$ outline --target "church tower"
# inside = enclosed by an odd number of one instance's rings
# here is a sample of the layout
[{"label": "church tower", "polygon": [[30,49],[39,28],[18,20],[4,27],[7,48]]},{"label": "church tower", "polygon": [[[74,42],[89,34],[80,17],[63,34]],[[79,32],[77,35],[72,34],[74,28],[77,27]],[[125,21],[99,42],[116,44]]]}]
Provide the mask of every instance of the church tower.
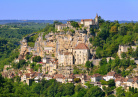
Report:
[{"label": "church tower", "polygon": [[95,20],[95,24],[98,25],[99,25],[98,16],[98,14],[96,14]]}]

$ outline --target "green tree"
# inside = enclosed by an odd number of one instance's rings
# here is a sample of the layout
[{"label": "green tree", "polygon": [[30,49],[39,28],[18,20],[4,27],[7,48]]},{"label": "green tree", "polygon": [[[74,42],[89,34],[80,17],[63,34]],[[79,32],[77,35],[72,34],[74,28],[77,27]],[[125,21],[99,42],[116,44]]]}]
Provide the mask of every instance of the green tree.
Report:
[{"label": "green tree", "polygon": [[112,34],[113,33],[117,33],[118,31],[118,30],[117,26],[112,26],[111,29]]},{"label": "green tree", "polygon": [[108,86],[111,87],[115,87],[115,81],[112,79],[108,81]]},{"label": "green tree", "polygon": [[111,94],[112,90],[110,87],[107,87],[103,86],[103,89],[107,97],[109,94]]},{"label": "green tree", "polygon": [[106,58],[102,58],[102,59],[99,64],[100,64],[100,66],[107,64],[107,62]]},{"label": "green tree", "polygon": [[94,86],[90,88],[85,95],[85,97],[104,97],[104,93],[98,86]]},{"label": "green tree", "polygon": [[90,34],[94,36],[95,36],[95,33],[93,28],[90,28]]},{"label": "green tree", "polygon": [[93,66],[92,62],[88,61],[86,61],[85,66],[85,67],[90,68],[94,67]]},{"label": "green tree", "polygon": [[116,87],[116,93],[117,97],[125,97],[125,91],[122,87],[118,87],[117,89]]},{"label": "green tree", "polygon": [[124,25],[121,25],[119,29],[119,34],[122,35],[126,35],[127,29],[128,28]]},{"label": "green tree", "polygon": [[122,52],[121,55],[122,58],[126,58],[126,53],[124,52]]},{"label": "green tree", "polygon": [[76,28],[76,27],[80,27],[79,26],[78,22],[73,21],[72,20],[71,25]]},{"label": "green tree", "polygon": [[80,78],[76,78],[75,77],[74,82],[77,83],[81,81]]},{"label": "green tree", "polygon": [[33,62],[40,62],[41,61],[41,57],[40,56],[36,56],[34,57],[33,58]]}]

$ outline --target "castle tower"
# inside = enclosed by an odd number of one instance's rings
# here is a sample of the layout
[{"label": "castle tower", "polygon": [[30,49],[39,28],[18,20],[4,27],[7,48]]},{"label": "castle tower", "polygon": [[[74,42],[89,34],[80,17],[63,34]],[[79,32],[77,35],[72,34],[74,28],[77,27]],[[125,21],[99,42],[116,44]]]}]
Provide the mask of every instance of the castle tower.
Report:
[{"label": "castle tower", "polygon": [[99,23],[98,18],[98,14],[96,14],[95,20],[95,24],[98,25]]}]

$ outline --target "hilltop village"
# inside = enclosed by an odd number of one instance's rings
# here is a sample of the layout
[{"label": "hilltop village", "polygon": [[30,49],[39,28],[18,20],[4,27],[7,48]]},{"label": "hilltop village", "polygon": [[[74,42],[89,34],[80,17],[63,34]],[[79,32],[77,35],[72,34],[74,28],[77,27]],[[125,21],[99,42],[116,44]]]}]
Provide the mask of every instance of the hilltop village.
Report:
[{"label": "hilltop village", "polygon": [[[94,85],[99,86],[102,90],[102,87],[107,85],[105,85],[101,84],[100,80],[108,81],[110,80],[114,80],[115,82],[116,87],[120,87],[121,86],[127,89],[130,87],[138,88],[138,74],[135,72],[138,72],[137,66],[134,70],[133,68],[134,73],[130,76],[123,77],[115,71],[111,71],[109,72],[105,75],[104,76],[97,73],[92,75],[85,71],[87,71],[86,63],[89,62],[93,62],[89,65],[93,64],[95,66],[99,66],[102,59],[98,58],[95,57],[96,51],[96,50],[90,42],[90,38],[94,36],[90,33],[91,29],[92,28],[97,30],[101,30],[99,28],[99,24],[98,15],[96,14],[95,20],[91,19],[83,19],[77,24],[80,25],[84,25],[80,28],[76,28],[71,25],[72,21],[69,21],[65,24],[55,24],[55,26],[56,32],[52,32],[52,31],[45,35],[44,36],[44,32],[39,33],[34,45],[34,47],[30,47],[28,44],[28,38],[36,34],[33,34],[29,35],[23,38],[21,42],[20,51],[19,57],[13,61],[18,64],[21,60],[24,60],[30,64],[36,62],[36,66],[37,65],[41,67],[37,70],[33,70],[30,65],[25,66],[24,69],[18,70],[11,68],[11,65],[5,65],[2,73],[3,77],[13,78],[14,76],[18,75],[21,79],[21,81],[28,84],[29,85],[33,79],[36,83],[40,83],[42,79],[50,80],[51,79],[55,79],[59,82],[64,83],[70,82],[75,84],[79,82],[80,83],[85,87],[86,87],[85,83],[89,82]],[[135,51],[136,51],[137,45],[133,46],[119,45],[119,48],[117,53],[120,58],[121,58],[121,54],[124,52],[128,52],[128,49],[131,48]],[[85,72],[81,74],[74,74],[74,68],[77,68],[83,71]],[[108,62],[115,59],[112,57],[107,57],[107,62]],[[138,60],[132,58],[136,64],[138,64]],[[25,56],[30,56],[32,57],[28,58]],[[36,61],[37,58],[40,61]]]}]

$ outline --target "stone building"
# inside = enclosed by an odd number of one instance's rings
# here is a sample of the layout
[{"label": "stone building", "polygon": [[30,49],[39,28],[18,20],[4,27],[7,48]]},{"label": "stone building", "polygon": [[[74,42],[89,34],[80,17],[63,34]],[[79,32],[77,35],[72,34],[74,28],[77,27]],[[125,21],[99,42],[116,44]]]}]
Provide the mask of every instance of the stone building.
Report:
[{"label": "stone building", "polygon": [[51,59],[49,63],[48,72],[48,74],[52,75],[56,73],[57,71],[56,70],[58,66],[58,60],[56,59]]},{"label": "stone building", "polygon": [[55,24],[55,29],[58,31],[60,31],[64,29],[64,28],[68,28],[67,27],[72,29],[73,27],[70,22],[69,20],[66,24]]},{"label": "stone building", "polygon": [[64,66],[72,66],[73,64],[73,56],[71,52],[65,52],[64,55]]},{"label": "stone building", "polygon": [[129,50],[127,49],[131,47],[129,46],[119,45],[118,51],[118,55],[121,59],[121,53],[123,52],[127,52]]},{"label": "stone building", "polygon": [[83,26],[85,27],[89,27],[98,28],[99,27],[98,24],[99,26],[98,15],[96,14],[95,20],[91,19],[83,19],[81,20],[81,24],[85,25]]},{"label": "stone building", "polygon": [[73,65],[73,56],[71,52],[64,52],[66,53],[60,52],[57,57],[58,59],[58,65],[61,66],[69,66]]},{"label": "stone building", "polygon": [[125,53],[128,52],[128,49],[131,48],[135,51],[137,47],[138,46],[133,46],[123,45],[119,45],[118,52],[117,52],[119,57],[121,58],[121,55],[124,51]]},{"label": "stone building", "polygon": [[87,63],[85,62],[89,60],[89,56],[90,52],[89,54],[89,49],[84,43],[80,43],[73,49],[74,63],[75,64],[84,64]]}]

